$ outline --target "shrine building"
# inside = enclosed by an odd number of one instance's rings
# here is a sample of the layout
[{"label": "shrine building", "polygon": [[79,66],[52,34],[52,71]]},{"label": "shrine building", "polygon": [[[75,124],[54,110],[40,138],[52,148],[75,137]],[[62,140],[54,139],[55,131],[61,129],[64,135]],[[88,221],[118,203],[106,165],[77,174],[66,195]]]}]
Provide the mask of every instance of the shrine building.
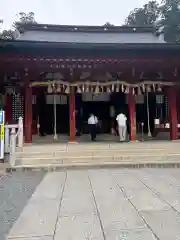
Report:
[{"label": "shrine building", "polygon": [[63,134],[69,135],[69,142],[76,142],[77,118],[81,119],[81,134],[87,133],[87,120],[90,113],[94,113],[99,119],[101,123],[101,133],[111,133],[112,123],[118,113],[124,112],[128,118],[129,139],[134,142],[143,126],[143,132],[155,136],[161,131],[169,132],[170,140],[177,140],[180,116],[180,45],[165,43],[163,33],[159,32],[152,26],[124,26],[120,27],[114,26],[70,26],[39,24],[19,24],[16,33],[16,40],[0,40],[0,79],[1,106],[5,111],[5,121],[9,124],[16,122],[21,115],[24,120],[24,135],[26,143],[31,143],[33,135],[38,134],[39,130],[52,135],[56,131],[58,135]]}]

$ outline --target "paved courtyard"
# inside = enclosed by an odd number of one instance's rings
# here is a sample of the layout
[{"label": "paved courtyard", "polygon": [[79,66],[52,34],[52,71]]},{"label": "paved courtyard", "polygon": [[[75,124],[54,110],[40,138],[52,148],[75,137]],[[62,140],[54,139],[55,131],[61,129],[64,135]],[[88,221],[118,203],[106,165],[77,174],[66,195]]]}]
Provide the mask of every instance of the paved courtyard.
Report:
[{"label": "paved courtyard", "polygon": [[155,239],[162,240],[176,240],[180,239],[180,169],[168,169],[113,169],[73,170],[58,172],[51,172],[47,173],[37,172],[14,173],[11,175],[3,177],[0,181],[0,220],[0,239],[6,239],[19,240],[82,240],[151,240]]}]

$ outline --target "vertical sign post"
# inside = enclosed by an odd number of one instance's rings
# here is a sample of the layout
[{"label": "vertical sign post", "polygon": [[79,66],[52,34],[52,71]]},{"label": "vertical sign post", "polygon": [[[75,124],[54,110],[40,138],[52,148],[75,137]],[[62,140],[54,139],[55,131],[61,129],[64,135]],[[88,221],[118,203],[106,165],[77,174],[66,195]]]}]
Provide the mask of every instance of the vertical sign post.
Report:
[{"label": "vertical sign post", "polygon": [[5,121],[4,115],[4,111],[0,111],[0,159],[3,159],[4,157],[4,119]]}]

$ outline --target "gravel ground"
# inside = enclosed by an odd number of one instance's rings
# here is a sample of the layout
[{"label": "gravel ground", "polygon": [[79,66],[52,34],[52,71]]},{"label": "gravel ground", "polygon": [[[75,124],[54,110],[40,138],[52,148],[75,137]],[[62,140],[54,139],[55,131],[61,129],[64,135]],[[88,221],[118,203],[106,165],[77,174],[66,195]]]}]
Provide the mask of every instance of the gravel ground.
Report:
[{"label": "gravel ground", "polygon": [[29,199],[39,183],[40,183],[44,176],[44,172],[12,172],[14,173],[4,175],[0,177],[0,238],[1,240],[5,240],[5,236],[7,235],[15,221],[17,220],[21,212],[27,203],[28,199]]}]

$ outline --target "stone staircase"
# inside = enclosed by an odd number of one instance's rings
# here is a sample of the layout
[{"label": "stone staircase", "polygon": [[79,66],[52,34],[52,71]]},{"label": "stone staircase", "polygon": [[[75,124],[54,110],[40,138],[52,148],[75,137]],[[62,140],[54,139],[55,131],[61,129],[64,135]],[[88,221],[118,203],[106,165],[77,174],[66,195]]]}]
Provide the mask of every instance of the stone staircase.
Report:
[{"label": "stone staircase", "polygon": [[16,168],[21,167],[29,168],[40,167],[46,168],[47,167],[78,167],[113,166],[139,166],[164,165],[180,165],[180,142],[167,142],[155,142],[119,143],[85,143],[65,144],[61,143],[34,145],[25,146],[22,150],[16,153]]}]

